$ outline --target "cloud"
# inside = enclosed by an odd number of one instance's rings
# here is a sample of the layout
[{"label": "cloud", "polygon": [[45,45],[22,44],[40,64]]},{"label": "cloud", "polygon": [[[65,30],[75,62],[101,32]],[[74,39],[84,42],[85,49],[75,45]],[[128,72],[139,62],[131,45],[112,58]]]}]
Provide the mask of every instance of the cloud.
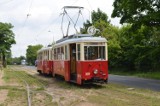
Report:
[{"label": "cloud", "polygon": [[113,8],[112,5],[114,0],[100,0],[102,1],[96,0],[47,0],[1,0],[0,3],[0,21],[2,22],[6,22],[10,23],[14,26],[13,30],[15,34],[15,37],[17,44],[12,46],[12,51],[13,57],[21,56],[21,55],[25,56],[26,50],[28,45],[30,45],[41,44],[45,46],[53,42],[53,39],[56,40],[60,39],[63,36],[60,27],[61,29],[61,20],[60,13],[62,13],[62,7],[65,6],[75,5],[76,6],[81,6],[85,8],[84,11],[84,16],[85,20],[90,18],[89,17],[89,13],[93,10],[97,10],[97,8],[99,8],[108,15],[111,20],[112,24],[117,25],[119,25],[118,19],[111,19],[110,16],[112,12]]}]

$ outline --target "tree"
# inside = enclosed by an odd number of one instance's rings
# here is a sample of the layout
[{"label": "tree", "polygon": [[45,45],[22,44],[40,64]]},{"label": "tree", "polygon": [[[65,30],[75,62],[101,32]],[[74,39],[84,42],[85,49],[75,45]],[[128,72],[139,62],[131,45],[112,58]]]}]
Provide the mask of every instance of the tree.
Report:
[{"label": "tree", "polygon": [[37,55],[37,51],[43,47],[42,45],[29,45],[26,52],[26,58],[29,65],[34,65]]},{"label": "tree", "polygon": [[[122,57],[118,59],[113,62],[119,65],[128,69],[134,70],[149,71],[153,71],[158,70],[159,66],[160,58],[160,35],[159,37],[160,32],[159,28],[152,28],[145,26],[143,26],[134,32],[129,29],[133,26],[129,25],[124,25],[119,31],[120,36],[118,40],[120,42],[121,54],[111,53],[115,55],[115,56]],[[110,60],[111,62],[113,61],[111,60]]]},{"label": "tree", "polygon": [[102,11],[98,8],[98,10],[96,11],[92,11],[91,15],[92,23],[88,20],[87,19],[86,23],[83,24],[83,28],[80,29],[81,33],[86,33],[88,28],[89,27],[93,25],[93,26],[98,23],[103,22],[101,23],[107,24],[108,23],[109,25],[110,21],[109,22],[108,18],[107,14]]},{"label": "tree", "polygon": [[121,56],[122,56],[120,63],[123,66],[127,66],[130,68],[138,70],[143,70],[147,71],[154,70],[158,70],[160,67],[159,65],[160,61],[160,16],[160,0],[115,0],[113,4],[114,8],[114,9],[112,13],[112,17],[120,17],[120,23],[122,24],[127,23],[127,25],[126,25],[121,28],[119,33],[120,39],[119,38],[120,45],[122,52]]},{"label": "tree", "polygon": [[132,27],[137,29],[141,27],[141,25],[152,26],[160,26],[160,0],[115,0],[113,4],[114,8],[114,9],[111,16],[114,18],[115,17],[119,17],[121,18],[120,21],[121,24],[126,23],[132,24],[134,26]]},{"label": "tree", "polygon": [[23,56],[19,56],[21,57],[17,57],[11,58],[11,63],[9,64],[14,64],[21,65],[21,61],[27,59]]},{"label": "tree", "polygon": [[93,24],[98,21],[99,22],[102,20],[107,23],[111,23],[110,22],[108,19],[108,17],[106,13],[102,11],[98,8],[97,12],[93,10],[92,15],[91,13],[92,22]]},{"label": "tree", "polygon": [[0,22],[0,54],[2,54],[2,56],[3,66],[6,67],[6,55],[10,53],[11,52],[10,47],[11,49],[11,45],[16,43],[14,38],[14,34],[12,30],[11,29],[13,28],[12,24],[8,23],[4,23]]}]

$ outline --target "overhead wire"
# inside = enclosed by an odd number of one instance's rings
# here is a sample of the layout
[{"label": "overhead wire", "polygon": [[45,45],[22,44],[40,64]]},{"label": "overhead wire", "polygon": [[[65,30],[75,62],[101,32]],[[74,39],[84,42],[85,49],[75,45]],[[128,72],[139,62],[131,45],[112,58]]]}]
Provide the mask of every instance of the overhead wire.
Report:
[{"label": "overhead wire", "polygon": [[[26,25],[27,21],[30,15],[31,17],[31,14],[30,13],[32,5],[34,0],[31,0],[30,5],[29,3],[29,7],[27,11],[26,17],[23,23],[21,28],[22,28],[20,31],[17,35],[18,38],[20,34],[23,34],[24,28]],[[22,50],[19,46],[18,48],[18,52],[19,50],[22,55]]]},{"label": "overhead wire", "polygon": [[[21,33],[22,35],[23,30],[26,25],[29,18],[29,16],[31,16],[30,12],[32,7],[33,3],[34,0],[31,0],[27,13],[27,15],[22,25],[22,30],[19,32],[18,37]],[[47,29],[52,25],[50,24],[54,24],[52,23],[58,19],[60,18],[58,17],[53,21],[46,27],[41,31],[38,33],[34,39],[35,40],[30,43],[33,43],[34,41],[37,42],[37,39],[40,34],[41,34]],[[71,4],[73,5],[80,0],[77,0],[73,3]],[[20,47],[18,47],[20,52],[21,51],[23,50],[20,50]],[[12,1],[14,0],[10,0],[8,1]]]},{"label": "overhead wire", "polygon": [[48,29],[51,25],[52,24],[58,20],[59,18],[59,16],[53,20],[48,26],[44,28],[36,34],[36,37],[30,42],[31,44],[35,42],[33,41],[37,42],[37,39],[39,35],[40,35]]},{"label": "overhead wire", "polygon": [[[35,38],[34,39],[34,40],[31,41],[31,44],[35,42],[36,44],[37,40],[38,36],[39,36],[48,29],[51,25],[52,24],[54,23],[52,22],[58,21],[56,20],[60,18],[58,16],[57,18],[53,20],[50,24],[39,32],[38,31],[38,35],[37,33]],[[80,0],[77,0],[75,1],[71,4],[71,6],[78,2]],[[71,20],[72,23],[74,23],[70,16],[67,17]],[[81,13],[83,20],[84,22],[84,18],[83,13],[82,15]],[[62,29],[62,24],[63,20],[62,19],[61,26],[61,31]],[[63,18],[65,13],[62,13],[63,17],[62,15]],[[64,36],[64,32],[62,31],[63,36]],[[89,5],[89,0],[88,3]],[[77,24],[77,19],[76,22]],[[90,6],[91,8],[91,5]],[[79,19],[79,16],[78,17]],[[75,26],[74,25],[74,27],[75,27]],[[76,30],[77,32],[77,29]]]},{"label": "overhead wire", "polygon": [[[46,27],[41,31],[37,34],[36,38],[43,32],[48,28],[49,28],[49,27],[52,23]],[[78,0],[74,1],[71,5],[74,5],[75,3],[79,1],[80,0]],[[61,26],[61,30],[62,30],[62,26],[63,18],[62,19]],[[63,16],[62,17],[64,17],[64,13],[65,15],[64,11],[62,14]],[[64,37],[64,32],[62,31],[62,33]],[[72,21],[71,19],[72,23],[74,23],[73,20]],[[59,17],[56,19],[55,19],[56,21]],[[32,40],[32,42],[33,42],[33,41]]]},{"label": "overhead wire", "polygon": [[32,15],[30,13],[32,5],[34,0],[31,0],[31,2],[29,6],[29,8],[27,12],[26,18],[22,27],[23,28],[24,28],[26,24],[29,17],[30,16]]}]

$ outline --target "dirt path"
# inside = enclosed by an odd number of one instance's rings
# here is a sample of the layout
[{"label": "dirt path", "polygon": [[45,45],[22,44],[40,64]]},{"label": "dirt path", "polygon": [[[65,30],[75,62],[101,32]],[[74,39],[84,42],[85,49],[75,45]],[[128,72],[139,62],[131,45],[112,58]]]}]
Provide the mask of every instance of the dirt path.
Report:
[{"label": "dirt path", "polygon": [[[77,106],[95,106],[94,103],[87,102],[86,99],[90,94],[91,94],[92,90],[87,90],[78,88],[77,90],[77,88],[78,86],[73,84],[67,83],[63,80],[59,80],[54,78],[50,76],[40,75],[39,74],[39,73],[35,71],[37,70],[31,69],[26,69],[28,68],[21,66],[23,67],[18,67],[22,70],[35,77],[37,77],[46,81],[49,83],[47,87],[46,86],[45,91],[48,95],[52,96],[52,102],[54,102],[58,104],[58,106],[74,106],[78,104],[80,104]],[[39,94],[39,97],[43,98],[42,94],[41,97]],[[69,87],[73,87],[73,89],[71,88]]]},{"label": "dirt path", "polygon": [[[4,102],[7,98],[8,92],[8,90],[2,90],[4,89],[1,90],[0,88],[0,104]],[[5,82],[4,84],[3,78],[3,74],[4,74],[3,70],[0,70],[0,86],[4,86]]]},{"label": "dirt path", "polygon": [[2,80],[3,76],[3,70],[0,70],[0,85],[1,87],[4,83],[3,78]]},{"label": "dirt path", "polygon": [[8,90],[0,90],[0,104],[4,102],[7,98]]}]

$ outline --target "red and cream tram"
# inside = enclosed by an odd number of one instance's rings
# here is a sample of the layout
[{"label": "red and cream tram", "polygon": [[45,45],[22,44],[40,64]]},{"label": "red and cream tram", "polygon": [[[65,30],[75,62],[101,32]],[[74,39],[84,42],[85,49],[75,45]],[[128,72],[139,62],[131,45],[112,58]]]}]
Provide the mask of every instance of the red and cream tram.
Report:
[{"label": "red and cream tram", "polygon": [[37,70],[39,73],[46,74],[52,74],[53,69],[53,65],[52,52],[52,47],[48,47],[40,49],[37,53],[37,61],[36,59]]},{"label": "red and cream tram", "polygon": [[[65,37],[57,41],[55,45],[51,48],[45,49],[40,50],[38,53],[38,60],[43,60],[39,62],[38,61],[38,66],[37,71],[41,70],[42,73],[48,73],[52,72],[53,77],[54,76],[60,76],[64,77],[65,81],[74,82],[78,84],[92,83],[96,82],[107,82],[108,80],[108,61],[107,46],[107,42],[105,38],[100,37],[96,37],[86,34],[75,34],[77,35],[73,35],[66,37]],[[52,60],[50,60],[51,58],[52,56]]]},{"label": "red and cream tram", "polygon": [[[108,80],[108,61],[107,46],[107,42],[105,38],[92,36],[93,35],[99,30],[94,27],[95,26],[90,26],[87,31],[90,34],[77,34],[78,32],[76,25],[80,15],[82,15],[81,9],[82,11],[83,7],[75,6],[64,6],[63,9],[62,18],[62,22],[63,24],[64,18],[66,15],[69,22],[67,27],[64,28],[62,24],[61,23],[61,28],[63,36],[63,38],[59,40],[54,44],[52,48],[45,48],[38,51],[38,64],[37,71],[41,73],[45,73],[50,74],[51,72],[53,76],[62,76],[65,80],[66,81],[70,82],[74,82],[78,84],[92,83],[97,82],[107,82]],[[77,10],[78,8],[78,16],[76,20],[75,22],[68,13],[67,10],[71,10],[72,9]],[[73,24],[76,34],[68,36],[69,34],[70,24]],[[66,28],[67,30],[66,34],[64,34]]]},{"label": "red and cream tram", "polygon": [[69,36],[58,41],[57,42],[54,46],[54,68],[53,74],[56,75],[60,75],[64,77],[66,81],[70,81],[75,82],[78,84],[93,82],[107,82],[108,78],[108,69],[107,42],[105,38],[99,37],[94,37],[90,35],[82,34],[78,34],[80,35],[75,35]]}]

